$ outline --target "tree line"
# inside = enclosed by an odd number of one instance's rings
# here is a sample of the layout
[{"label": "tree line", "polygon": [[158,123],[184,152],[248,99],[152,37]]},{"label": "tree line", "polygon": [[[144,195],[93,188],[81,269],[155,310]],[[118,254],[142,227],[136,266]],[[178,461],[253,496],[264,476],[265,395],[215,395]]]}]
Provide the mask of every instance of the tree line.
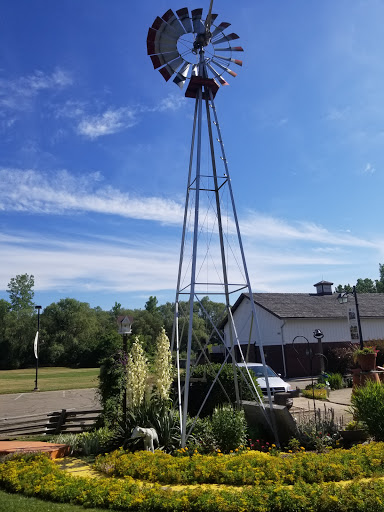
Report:
[{"label": "tree line", "polygon": [[[373,280],[369,278],[362,279],[362,278],[357,279],[356,285],[355,285],[357,293],[384,293],[384,264],[379,264],[379,279]],[[334,290],[339,293],[344,291],[347,292],[352,292],[354,285],[346,284],[344,285],[338,285],[338,287]]]},{"label": "tree line", "polygon": [[[153,357],[156,345],[156,339],[163,326],[167,335],[171,340],[174,316],[174,303],[168,302],[159,306],[156,297],[150,296],[143,309],[129,309],[116,302],[109,312],[97,307],[92,308],[88,303],[79,301],[73,298],[64,298],[45,307],[40,314],[39,364],[43,366],[66,366],[95,367],[99,365],[101,360],[122,348],[122,337],[118,334],[117,317],[123,315],[133,316],[132,334],[129,338],[129,350],[134,336],[138,336],[149,358]],[[0,369],[11,369],[31,367],[35,364],[33,342],[37,328],[37,314],[34,301],[34,275],[22,274],[10,279],[7,290],[9,300],[0,299]],[[203,307],[216,324],[222,318],[225,311],[225,305],[211,301],[207,296],[201,300],[202,306],[195,305],[193,321],[194,337],[192,349],[197,352],[200,345],[208,341],[215,342],[215,338],[210,338],[212,327],[203,313]],[[181,351],[186,350],[187,334],[187,321],[182,313],[178,319],[181,326]],[[180,307],[181,312],[189,312],[188,302],[181,302]]]}]

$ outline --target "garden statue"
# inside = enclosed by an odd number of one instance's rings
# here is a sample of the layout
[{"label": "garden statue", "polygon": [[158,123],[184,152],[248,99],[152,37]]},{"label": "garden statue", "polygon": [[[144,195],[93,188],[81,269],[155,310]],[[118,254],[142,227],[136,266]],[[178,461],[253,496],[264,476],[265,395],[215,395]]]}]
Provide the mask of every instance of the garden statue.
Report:
[{"label": "garden statue", "polygon": [[144,428],[137,426],[132,431],[131,439],[143,438],[144,444],[144,448],[146,451],[150,451],[154,452],[154,442],[158,443],[158,436],[156,430],[153,428]]}]

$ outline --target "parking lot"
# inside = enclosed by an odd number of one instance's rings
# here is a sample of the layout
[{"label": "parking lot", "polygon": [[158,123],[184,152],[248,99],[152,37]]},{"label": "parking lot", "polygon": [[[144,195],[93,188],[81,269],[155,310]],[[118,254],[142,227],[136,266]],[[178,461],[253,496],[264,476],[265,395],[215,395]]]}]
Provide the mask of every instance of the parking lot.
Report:
[{"label": "parking lot", "polygon": [[0,422],[10,418],[15,418],[29,415],[42,414],[46,414],[63,409],[69,410],[92,410],[100,407],[95,387],[90,389],[38,392],[0,395]]}]

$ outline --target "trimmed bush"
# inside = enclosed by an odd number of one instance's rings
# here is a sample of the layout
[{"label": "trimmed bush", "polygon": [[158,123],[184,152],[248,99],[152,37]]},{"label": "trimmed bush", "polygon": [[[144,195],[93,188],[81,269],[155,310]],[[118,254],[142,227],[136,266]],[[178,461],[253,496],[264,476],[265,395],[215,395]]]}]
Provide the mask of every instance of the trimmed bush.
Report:
[{"label": "trimmed bush", "polygon": [[[198,486],[173,490],[155,483],[136,484],[130,476],[122,479],[105,478],[95,479],[71,476],[58,468],[53,462],[41,454],[26,462],[21,458],[0,463],[0,487],[6,490],[53,501],[77,504],[87,507],[95,507],[133,512],[242,512],[247,511],[270,512],[297,512],[301,511],[324,512],[340,511],[347,512],[383,512],[384,480],[376,480],[360,482],[356,481],[341,485],[334,482],[324,483],[333,474],[337,476],[338,468],[335,461],[326,457],[331,454],[321,455],[323,464],[315,466],[319,461],[309,454],[305,458],[301,453],[281,460],[286,461],[304,459],[303,471],[313,479],[320,479],[320,484],[311,484],[299,481],[296,473],[291,474],[293,478],[293,485],[281,485],[281,469],[285,473],[285,465],[280,467],[280,474],[273,470],[273,464],[281,458],[259,453],[269,462],[273,473],[267,472],[263,477],[264,465],[253,468],[253,475],[257,476],[249,486],[235,487],[222,486],[218,487]],[[369,474],[380,474],[382,463],[383,444],[364,447],[359,459],[358,451],[344,452],[346,468],[349,464],[349,474],[355,470],[357,478],[362,475],[360,468],[370,464],[374,471]],[[202,480],[206,483],[208,474],[215,474],[217,480],[219,469],[224,477],[233,474],[239,475],[244,466],[211,466],[212,459],[217,462],[247,460],[247,456],[225,456],[208,459],[206,466],[202,466],[200,456],[172,460],[185,465],[194,460]],[[145,457],[151,462],[150,469],[155,462],[155,455],[146,452]],[[244,475],[238,485],[243,485],[246,479]],[[271,476],[277,476],[276,481],[270,480]],[[207,470],[207,476],[200,473]],[[327,476],[321,479],[327,470]],[[337,450],[333,454],[341,452]]]},{"label": "trimmed bush", "polygon": [[[222,364],[217,363],[210,365],[199,365],[193,368],[191,372],[191,377],[198,378],[206,378],[206,382],[193,382],[189,392],[189,400],[188,409],[191,416],[195,416],[200,408],[201,404],[218,372]],[[228,403],[228,399],[218,382],[216,382],[210,394],[200,415],[202,417],[211,415],[215,407],[219,405]],[[225,364],[220,374],[219,378],[222,385],[229,397],[231,403],[234,404],[236,400],[235,392],[233,371],[232,364]],[[254,400],[254,396],[245,382],[242,377],[239,368],[237,368],[237,374],[239,386],[239,391],[241,400]],[[260,396],[262,397],[262,393],[256,379],[250,371],[253,380],[258,390]]]}]

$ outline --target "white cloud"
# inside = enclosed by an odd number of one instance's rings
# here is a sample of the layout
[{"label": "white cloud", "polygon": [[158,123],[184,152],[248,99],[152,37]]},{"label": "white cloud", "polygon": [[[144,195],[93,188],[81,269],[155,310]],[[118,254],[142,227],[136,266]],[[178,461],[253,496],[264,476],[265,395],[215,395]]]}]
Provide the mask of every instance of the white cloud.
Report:
[{"label": "white cloud", "polygon": [[44,73],[43,71],[37,70],[31,74],[14,79],[0,78],[0,104],[3,108],[20,111],[30,107],[30,100],[35,97],[42,91],[55,91],[69,86],[73,84],[73,80],[70,73],[60,68],[56,68],[52,73]]},{"label": "white cloud", "polygon": [[[112,245],[110,241],[102,242],[92,239],[87,242],[81,243],[70,241],[65,241],[61,238],[42,239],[33,233],[18,236],[23,242],[23,246],[4,236],[0,236],[1,251],[3,255],[0,270],[0,282],[4,284],[4,288],[10,277],[27,271],[35,276],[36,289],[60,291],[71,290],[80,288],[90,291],[118,291],[153,290],[154,285],[160,289],[173,288],[178,257],[175,243],[175,250],[169,250],[172,244],[144,244],[139,247],[125,247],[120,243]],[[38,239],[40,244],[35,245]]]},{"label": "white cloud", "polygon": [[88,116],[81,120],[77,126],[77,132],[82,135],[91,139],[94,139],[101,136],[112,134],[133,126],[137,123],[135,112],[128,108],[119,108],[117,109],[108,109],[103,113],[98,115]]},{"label": "white cloud", "polygon": [[367,174],[370,175],[375,173],[376,171],[375,167],[370,163],[367,163],[363,171],[363,174]]},{"label": "white cloud", "polygon": [[130,218],[177,224],[182,223],[183,206],[174,200],[157,197],[138,197],[127,193],[123,193],[109,186],[101,187],[97,185],[102,179],[100,173],[89,173],[80,177],[75,177],[66,171],[46,174],[31,170],[7,169],[0,169],[0,210],[56,215],[83,212],[90,212],[114,215]]},{"label": "white cloud", "polygon": [[334,233],[321,226],[305,221],[288,222],[284,220],[253,212],[249,212],[246,218],[243,218],[241,222],[241,230],[244,235],[250,237],[260,237],[270,239],[308,241],[344,246],[367,247],[374,247],[374,243],[370,241],[347,234]]}]

